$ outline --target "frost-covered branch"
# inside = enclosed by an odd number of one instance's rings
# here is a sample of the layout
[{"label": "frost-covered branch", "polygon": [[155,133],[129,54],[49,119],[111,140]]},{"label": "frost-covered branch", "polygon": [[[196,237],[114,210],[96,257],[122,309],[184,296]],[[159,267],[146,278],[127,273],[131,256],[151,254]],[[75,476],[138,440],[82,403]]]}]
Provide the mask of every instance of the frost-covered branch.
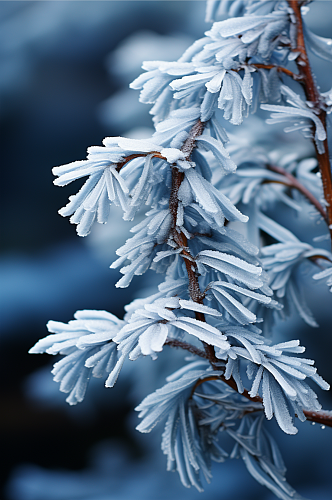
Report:
[{"label": "frost-covered branch", "polygon": [[186,342],[181,341],[176,339],[166,339],[165,344],[175,348],[177,348],[188,351],[190,353],[206,359],[208,359],[208,356],[205,351],[202,350]]},{"label": "frost-covered branch", "polygon": [[299,52],[296,62],[298,68],[299,74],[303,77],[301,83],[304,89],[307,100],[310,102],[326,133],[322,149],[318,148],[315,142],[316,153],[322,178],[323,187],[326,206],[327,218],[331,237],[332,239],[332,176],[327,137],[326,114],[324,103],[315,83],[306,49],[301,10],[301,4],[296,0],[288,0],[290,6],[294,13],[296,28],[296,45],[293,49],[294,52]]},{"label": "frost-covered branch", "polygon": [[[292,188],[296,189],[304,195],[317,210],[327,223],[327,214],[321,204],[313,194],[303,184],[299,182],[297,178],[287,171],[281,167],[274,165],[267,165],[267,168],[270,170],[280,174],[287,178],[284,183],[288,186]],[[279,182],[277,181],[266,181],[269,182]]]},{"label": "frost-covered branch", "polygon": [[[185,177],[184,172],[180,172],[177,168],[172,168],[172,184],[169,202],[169,208],[173,220],[171,234],[175,242],[181,249],[180,255],[183,257],[188,275],[189,285],[189,290],[190,298],[195,302],[203,305],[203,296],[200,290],[198,279],[198,272],[196,263],[188,250],[188,243],[186,235],[177,227],[178,212],[179,206],[178,192]],[[191,129],[188,136],[181,149],[185,156],[186,161],[190,161],[192,152],[196,146],[196,138],[200,136],[204,129],[204,124],[199,119]],[[203,342],[205,351],[208,358],[213,365],[217,360],[214,353],[213,346]],[[196,311],[195,314],[197,321],[205,322],[204,313]]]},{"label": "frost-covered branch", "polygon": [[[325,410],[318,411],[302,410],[307,420],[325,426],[332,427],[332,412],[324,411]],[[198,380],[193,388],[192,392],[194,393],[199,386],[205,382],[216,380],[214,381],[220,380],[225,383],[235,391],[238,392],[237,386],[235,381],[231,378],[227,380],[223,375],[212,375],[206,378]],[[253,411],[263,411],[263,399],[259,396],[251,396],[249,391],[245,388],[241,394],[241,395],[254,403],[260,403],[262,404],[261,408],[256,406],[245,410],[247,414]]]},{"label": "frost-covered branch", "polygon": [[275,70],[278,72],[283,73],[291,78],[295,81],[301,81],[305,78],[301,75],[295,73],[287,68],[280,66],[272,65],[256,63],[251,65],[255,68],[259,69],[270,70]]},{"label": "frost-covered branch", "polygon": [[[311,48],[332,59],[328,42],[303,29],[299,3],[293,1],[237,0],[210,0],[208,4],[208,19],[214,22],[203,38],[197,41],[175,62],[154,61],[143,63],[144,72],[130,86],[140,91],[140,101],[151,105],[155,131],[150,139],[106,137],[102,146],[89,147],[87,159],[54,168],[55,184],[62,186],[86,176],[86,182],[59,213],[74,223],[80,236],[87,236],[95,222],[107,224],[112,204],[122,207],[124,220],[133,220],[139,212],[143,219],[131,229],[132,236],[116,251],[117,257],[110,268],[120,268],[121,277],[115,287],[126,288],[137,277],[152,269],[163,276],[157,290],[151,296],[136,299],[125,307],[126,312],[122,320],[105,311],[78,311],[68,324],[52,321],[47,324],[50,334],[35,345],[30,352],[63,355],[54,365],[53,374],[71,405],[82,401],[91,377],[104,378],[106,387],[113,387],[126,361],[148,356],[155,361],[166,346],[183,350],[195,360],[168,377],[165,385],[146,397],[137,408],[142,419],[137,429],[147,433],[162,420],[167,419],[161,445],[170,471],[177,469],[183,484],[202,490],[201,477],[211,479],[211,460],[222,462],[227,458],[241,457],[252,476],[284,500],[300,498],[285,480],[285,468],[275,442],[264,428],[262,420],[275,418],[280,428],[287,434],[295,434],[294,416],[332,427],[332,414],[323,411],[311,383],[327,391],[330,385],[318,375],[313,360],[302,357],[304,349],[298,340],[272,341],[274,324],[295,314],[312,327],[318,326],[305,297],[304,274],[312,283],[323,281],[332,289],[332,254],[316,243],[329,237],[325,224],[319,237],[302,239],[293,231],[295,215],[303,210],[308,225],[323,218],[332,230],[331,185],[325,114],[332,111],[331,93],[319,94],[311,72],[304,43],[304,33]],[[296,147],[282,140],[278,123],[288,122],[285,132],[300,131],[315,144],[317,159],[312,158],[306,140]],[[276,124],[277,133],[249,117],[260,107],[273,113],[267,122]],[[305,88],[307,102],[286,84],[288,76]],[[229,454],[220,444],[226,432],[234,445]],[[286,66],[292,60],[298,65],[298,75]],[[219,13],[230,15],[228,19],[218,20]],[[317,160],[322,177],[316,174]],[[280,223],[279,212],[287,214]]]}]

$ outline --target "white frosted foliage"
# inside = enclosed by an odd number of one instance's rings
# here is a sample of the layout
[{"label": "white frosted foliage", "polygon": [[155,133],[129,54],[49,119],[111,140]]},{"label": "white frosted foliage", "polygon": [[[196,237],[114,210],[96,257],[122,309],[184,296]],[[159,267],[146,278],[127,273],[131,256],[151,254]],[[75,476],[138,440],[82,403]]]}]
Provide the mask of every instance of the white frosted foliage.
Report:
[{"label": "white frosted foliage", "polygon": [[[70,322],[48,321],[49,334],[30,349],[30,353],[46,353],[59,356],[51,372],[70,406],[83,401],[91,377],[102,380],[106,387],[113,387],[121,374],[130,393],[145,389],[150,379],[159,389],[145,397],[139,407],[139,432],[147,433],[163,421],[162,447],[169,471],[177,470],[182,484],[203,491],[203,481],[211,482],[211,463],[240,457],[253,478],[283,500],[301,500],[285,478],[286,469],[276,442],[265,428],[266,420],[275,419],[281,431],[292,436],[306,419],[331,419],[330,412],[323,414],[313,384],[326,391],[330,385],[317,372],[314,361],[303,356],[305,350],[289,329],[302,333],[296,318],[312,327],[319,326],[310,309],[317,308],[313,296],[322,283],[332,291],[332,254],[325,244],[331,233],[327,175],[329,168],[329,122],[332,109],[332,90],[320,94],[318,76],[307,82],[311,67],[305,67],[307,49],[326,61],[332,60],[331,41],[312,33],[303,21],[305,48],[298,46],[299,29],[295,3],[284,0],[207,0],[207,15],[211,28],[175,61],[144,61],[143,72],[129,87],[140,91],[139,101],[150,105],[154,131],[147,138],[128,131],[129,137],[106,137],[99,146],[88,147],[86,159],[53,168],[56,186],[65,186],[77,180],[82,185],[59,212],[77,226],[79,236],[88,236],[95,222],[109,225],[109,240],[105,244],[110,252],[117,237],[111,205],[120,206],[124,221],[135,220],[127,240],[121,242],[111,267],[118,276],[116,288],[125,288],[135,282],[122,320],[107,311],[77,311]],[[180,368],[161,382],[162,364],[172,370],[175,348],[184,355],[175,357]],[[327,347],[322,330],[312,340]],[[319,298],[329,291],[322,286],[316,294]],[[280,336],[277,343],[272,339],[277,325]],[[135,385],[125,379],[133,373]],[[124,111],[124,118],[137,109]]]}]

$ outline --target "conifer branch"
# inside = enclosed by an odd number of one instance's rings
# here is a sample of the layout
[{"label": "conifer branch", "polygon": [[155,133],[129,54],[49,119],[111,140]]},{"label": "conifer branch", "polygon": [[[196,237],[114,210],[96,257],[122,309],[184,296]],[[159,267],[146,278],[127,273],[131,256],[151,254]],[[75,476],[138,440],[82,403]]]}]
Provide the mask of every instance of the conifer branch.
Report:
[{"label": "conifer branch", "polygon": [[[277,183],[300,192],[328,224],[332,236],[332,184],[326,135],[326,110],[330,112],[331,96],[319,93],[310,68],[304,41],[300,8],[305,2],[288,1],[271,3],[271,13],[257,16],[256,3],[244,4],[236,21],[219,21],[176,62],[155,61],[144,65],[145,72],[130,85],[140,91],[140,101],[152,104],[156,131],[150,139],[105,138],[103,147],[89,147],[87,160],[53,168],[57,185],[65,185],[77,179],[90,176],[80,190],[59,213],[74,223],[80,236],[87,236],[94,222],[107,223],[111,204],[122,207],[125,220],[132,220],[147,204],[150,208],[144,220],[131,229],[134,234],[119,250],[111,268],[120,267],[121,278],[115,286],[126,288],[133,278],[151,269],[167,275],[155,294],[128,304],[123,321],[105,311],[79,310],[68,324],[52,321],[48,323],[50,335],[39,341],[29,352],[65,355],[52,370],[61,391],[68,392],[67,403],[75,404],[83,400],[89,377],[104,377],[106,387],[113,387],[125,360],[147,355],[155,359],[165,346],[183,349],[199,358],[171,374],[165,386],[148,395],[137,408],[142,420],[137,429],[147,433],[168,414],[161,448],[168,457],[168,467],[179,471],[183,485],[201,488],[198,475],[210,476],[210,459],[223,460],[226,454],[218,449],[217,431],[222,424],[237,442],[231,456],[241,455],[251,474],[282,498],[290,498],[288,486],[284,488],[285,472],[273,455],[260,455],[260,445],[269,435],[260,425],[263,419],[241,418],[254,412],[264,412],[267,419],[275,417],[281,429],[290,435],[297,432],[288,408],[302,417],[302,409],[308,421],[332,427],[332,412],[320,411],[316,394],[308,388],[306,379],[310,379],[326,391],[330,385],[317,375],[314,361],[297,356],[305,350],[296,339],[271,345],[262,335],[258,318],[270,329],[271,312],[264,313],[267,305],[276,319],[282,314],[272,296],[274,291],[287,312],[288,301],[309,325],[317,326],[293,271],[301,260],[309,259],[323,269],[312,277],[332,285],[332,270],[330,253],[298,239],[291,230],[266,215],[267,207],[282,201],[292,207],[290,198],[273,189],[254,200],[261,184]],[[327,209],[292,173],[277,165],[267,165],[262,176],[262,156],[245,158],[246,168],[236,176],[225,177],[236,170],[235,161],[243,151],[241,138],[231,158],[225,146],[227,135],[219,118],[222,111],[224,120],[239,126],[261,100],[263,109],[275,112],[267,123],[292,123],[285,131],[303,130],[304,136],[313,135]],[[237,205],[252,200],[257,208],[250,216],[250,223],[256,237],[261,229],[281,243],[270,245],[257,241],[258,248],[233,227],[225,227],[228,221],[246,222],[248,218]],[[305,90],[306,102],[283,82],[285,75],[300,83]],[[294,50],[295,72],[279,65],[279,60]],[[216,395],[194,393],[206,381],[214,381]],[[266,141],[268,149],[274,141],[249,131],[250,143]],[[211,400],[211,404],[194,408],[193,395]],[[258,445],[247,447],[242,438],[255,433]],[[243,388],[241,377],[245,366],[249,388]],[[210,13],[219,8],[219,1],[209,1]],[[213,176],[217,164],[223,177],[217,182]],[[329,52],[328,42],[321,41],[323,55]],[[283,95],[288,105],[273,105]],[[190,344],[190,337],[201,341],[203,346]],[[320,190],[319,180],[311,176],[315,189]],[[284,158],[290,151],[279,152],[275,158]],[[193,152],[197,144],[208,153]],[[307,159],[306,150],[297,154],[298,158]]]},{"label": "conifer branch", "polygon": [[[322,106],[321,97],[316,85],[311,69],[309,60],[305,44],[301,11],[301,4],[296,0],[287,0],[294,13],[296,19],[297,35],[297,46],[292,50],[300,53],[296,60],[297,67],[300,75],[302,77],[301,84],[305,93],[307,101],[311,102],[326,132],[326,112]],[[322,179],[324,195],[326,203],[327,222],[329,227],[331,237],[332,239],[332,178],[327,137],[326,133],[326,138],[323,143],[324,152],[320,153],[314,140],[315,149]]]}]

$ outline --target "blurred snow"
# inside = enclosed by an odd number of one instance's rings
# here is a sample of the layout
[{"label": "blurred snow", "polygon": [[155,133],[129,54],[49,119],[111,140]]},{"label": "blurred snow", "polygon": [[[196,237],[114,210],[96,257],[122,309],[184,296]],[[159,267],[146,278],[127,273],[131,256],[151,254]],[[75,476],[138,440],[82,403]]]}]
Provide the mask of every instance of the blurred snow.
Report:
[{"label": "blurred snow", "polygon": [[189,46],[193,43],[194,39],[186,35],[176,33],[168,35],[160,35],[156,33],[148,31],[139,31],[126,38],[107,58],[107,68],[112,78],[116,78],[122,82],[123,88],[115,93],[100,105],[99,110],[99,117],[102,123],[111,125],[124,131],[130,122],[131,126],[146,125],[151,124],[151,117],[148,113],[150,107],[143,104],[138,101],[139,92],[128,88],[129,84],[142,72],[141,67],[143,61],[160,60],[170,61],[178,59]]},{"label": "blurred snow", "polygon": [[[238,460],[230,460],[212,467],[213,478],[210,485],[205,484],[203,493],[197,492],[194,488],[186,489],[180,483],[177,473],[166,472],[166,459],[160,449],[160,432],[153,431],[150,435],[142,435],[140,441],[149,441],[149,450],[139,457],[134,457],[123,443],[115,440],[100,442],[91,450],[89,468],[79,471],[49,470],[31,465],[22,465],[15,470],[7,487],[8,500],[133,500],[167,500],[171,499],[192,500],[221,500],[225,499],[258,500],[275,500],[275,496],[252,479],[245,469],[244,464]],[[316,500],[330,500],[330,483],[327,479],[330,462],[322,457],[318,457],[316,466],[310,469],[302,467],[308,460],[311,448],[305,447],[302,435],[297,441],[297,452],[291,449],[285,461],[290,467],[298,469],[296,483],[290,481],[304,497]],[[313,439],[312,446],[321,447],[325,432],[307,426]],[[308,474],[316,476],[316,483],[307,483]],[[287,477],[295,475],[291,473]]]},{"label": "blurred snow", "polygon": [[[166,459],[158,448],[141,459],[133,459],[126,450],[124,446],[116,442],[103,442],[93,450],[90,469],[78,472],[60,471],[50,471],[34,466],[21,466],[14,474],[7,490],[9,500],[75,500],[167,500],[171,498],[185,500],[207,499],[212,500],[220,500],[220,498],[238,498],[242,500],[252,500],[265,497],[259,497],[262,487],[256,485],[249,475],[242,475],[242,464],[228,462],[222,465],[223,470],[214,472],[213,480],[204,493],[200,493],[193,489],[185,489],[180,483],[178,476],[165,470]],[[237,475],[241,473],[241,481],[237,480]],[[152,436],[145,436],[148,440]]]},{"label": "blurred snow", "polygon": [[136,32],[125,39],[106,59],[106,65],[110,74],[116,74],[123,80],[127,81],[136,78],[141,71],[142,62],[155,60],[162,61],[173,61],[178,59],[189,46],[193,43],[194,39],[191,37],[182,33],[175,33],[164,35],[160,35],[152,31],[145,30]]},{"label": "blurred snow", "polygon": [[[62,244],[32,256],[20,255],[11,255],[0,260],[0,274],[1,278],[0,293],[0,311],[2,327],[2,339],[14,329],[21,329],[23,336],[26,325],[33,320],[35,325],[39,321],[42,325],[51,317],[63,314],[73,314],[78,307],[84,308],[84,304],[90,303],[90,308],[98,308],[98,302],[106,304],[105,295],[112,299],[106,301],[112,304],[113,310],[120,310],[126,300],[123,294],[115,292],[114,285],[119,278],[119,274],[108,269],[87,246]],[[111,239],[113,246],[108,245],[107,253],[110,263],[116,257],[115,252],[116,247],[123,241],[123,233],[117,233],[118,239]],[[93,290],[93,299],[90,298]]]}]

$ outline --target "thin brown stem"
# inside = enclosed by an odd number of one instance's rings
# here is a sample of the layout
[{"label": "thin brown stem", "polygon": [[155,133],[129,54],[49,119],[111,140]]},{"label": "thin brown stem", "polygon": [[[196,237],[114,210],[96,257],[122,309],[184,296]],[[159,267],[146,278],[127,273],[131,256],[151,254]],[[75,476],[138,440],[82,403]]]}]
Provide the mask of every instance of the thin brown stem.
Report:
[{"label": "thin brown stem", "polygon": [[[309,61],[305,45],[303,26],[301,11],[301,4],[296,0],[287,0],[293,11],[296,20],[297,34],[297,46],[293,50],[301,53],[296,59],[296,62],[299,73],[303,78],[300,82],[304,90],[307,100],[311,102],[326,132],[326,112],[321,104],[321,97],[314,80]],[[327,133],[326,138],[323,144],[323,154],[318,150],[316,142],[314,141],[315,148],[322,180],[324,195],[327,207],[326,206],[327,220],[332,240],[332,179],[327,138]],[[314,132],[315,125],[312,127]]]},{"label": "thin brown stem", "polygon": [[317,262],[319,259],[325,260],[331,263],[332,263],[331,259],[324,255],[317,254],[309,257],[308,259],[313,261],[314,262],[318,265]]},{"label": "thin brown stem", "polygon": [[308,189],[304,185],[299,182],[297,178],[283,168],[273,165],[267,165],[268,169],[282,175],[288,179],[284,184],[297,190],[303,194],[318,211],[322,216],[328,224],[327,216],[326,212],[320,203]]},{"label": "thin brown stem", "polygon": [[208,359],[206,353],[202,350],[186,342],[180,341],[176,339],[167,339],[164,345],[168,345],[175,348],[180,348],[186,350],[191,353],[203,358]]},{"label": "thin brown stem", "polygon": [[[192,391],[192,393],[194,393],[197,387],[203,383],[207,381],[219,380],[225,383],[230,387],[236,392],[239,392],[235,381],[232,376],[230,379],[226,379],[224,375],[220,374],[221,375],[212,375],[203,379],[198,380],[195,385]],[[251,401],[257,403],[263,403],[263,400],[259,396],[251,397],[249,393],[245,388],[242,394],[241,392],[241,395],[245,397]]]},{"label": "thin brown stem", "polygon": [[254,63],[249,65],[251,66],[258,69],[266,69],[268,70],[276,68],[278,72],[281,72],[290,77],[294,80],[297,81],[302,81],[304,77],[300,74],[297,74],[288,69],[281,66],[262,64],[258,64]]},{"label": "thin brown stem", "polygon": [[158,158],[162,159],[167,160],[166,158],[161,155],[158,151],[152,151],[150,152],[144,153],[140,153],[129,155],[122,160],[122,161],[117,163],[116,166],[116,170],[119,172],[122,168],[124,166],[130,161],[137,158],[141,157],[145,157],[149,155],[154,155],[152,156]]},{"label": "thin brown stem", "polygon": [[332,412],[320,411],[316,412],[312,411],[302,410],[305,415],[307,420],[317,423],[323,426],[325,426],[332,427]]},{"label": "thin brown stem", "polygon": [[[305,415],[307,420],[317,423],[323,426],[327,426],[332,428],[332,412],[320,411],[315,411],[303,410],[304,415]],[[236,384],[232,377],[228,380],[222,375],[211,375],[211,376],[201,379],[197,381],[193,388],[192,393],[193,395],[198,386],[208,381],[220,380],[228,385],[237,392],[238,392]],[[248,391],[244,389],[242,396],[255,403],[262,403],[262,411],[263,409],[263,399],[259,396],[251,397]]]},{"label": "thin brown stem", "polygon": [[[188,241],[186,235],[181,232],[177,226],[177,216],[179,200],[178,197],[178,192],[184,177],[184,173],[179,171],[176,167],[172,167],[172,182],[171,193],[169,203],[169,207],[172,218],[172,225],[171,234],[174,240],[182,250],[180,254],[184,260],[188,276],[189,284],[189,292],[191,300],[197,303],[203,304],[204,294],[201,293],[198,280],[198,275],[197,266],[188,248]],[[205,124],[198,120],[193,126],[190,131],[188,137],[180,150],[186,155],[186,160],[190,160],[191,155],[196,145],[196,139],[202,134]],[[203,343],[206,356],[213,367],[219,360],[215,357],[214,347],[204,342]],[[203,313],[196,312],[195,316],[198,321],[205,322],[205,317]]]}]

